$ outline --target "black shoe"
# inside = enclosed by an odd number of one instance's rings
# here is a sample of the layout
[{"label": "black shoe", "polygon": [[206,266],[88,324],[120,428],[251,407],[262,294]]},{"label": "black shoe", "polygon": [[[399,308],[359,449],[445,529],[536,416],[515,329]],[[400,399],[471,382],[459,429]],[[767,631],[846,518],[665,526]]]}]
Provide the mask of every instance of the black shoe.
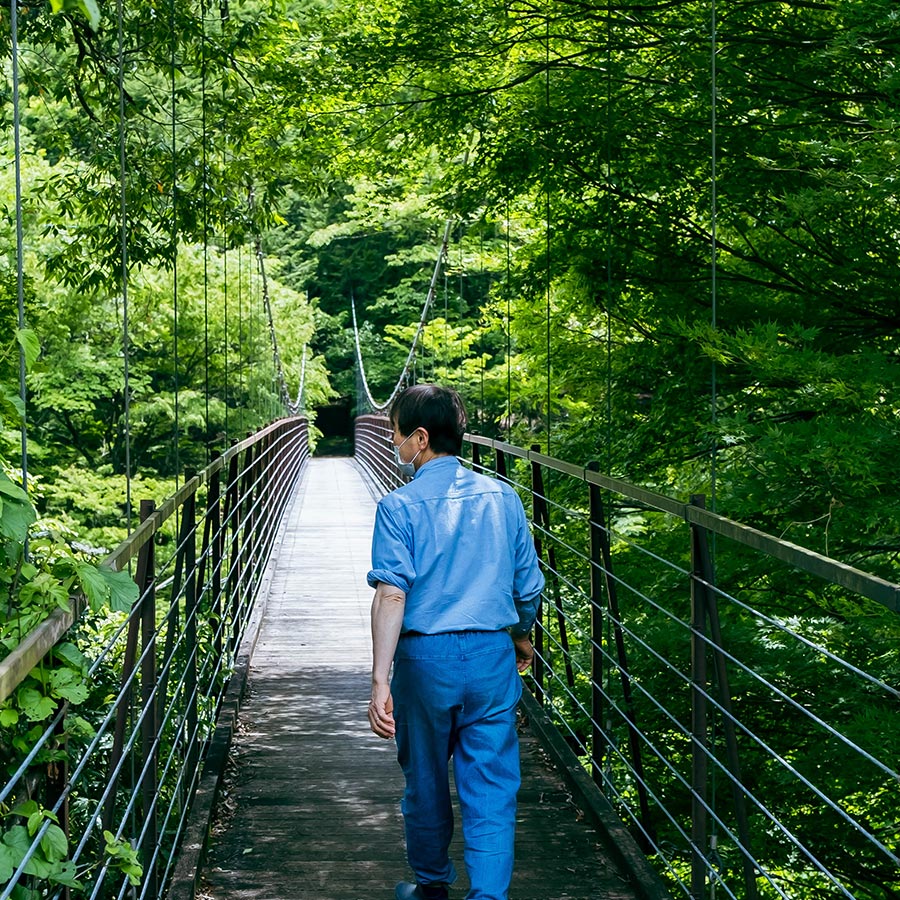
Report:
[{"label": "black shoe", "polygon": [[448,900],[449,895],[447,886],[442,884],[424,885],[415,884],[407,882],[401,882],[396,886],[395,893],[396,900]]}]

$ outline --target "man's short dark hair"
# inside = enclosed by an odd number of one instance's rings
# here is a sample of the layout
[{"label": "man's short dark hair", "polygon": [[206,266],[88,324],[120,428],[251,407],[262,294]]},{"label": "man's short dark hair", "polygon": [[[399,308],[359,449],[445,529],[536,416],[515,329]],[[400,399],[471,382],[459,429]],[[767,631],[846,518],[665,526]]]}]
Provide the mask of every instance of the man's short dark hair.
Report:
[{"label": "man's short dark hair", "polygon": [[464,404],[456,391],[436,385],[421,384],[407,388],[398,395],[390,408],[390,420],[404,436],[409,436],[418,428],[423,428],[428,432],[431,448],[434,452],[458,455],[461,451],[463,435],[466,429],[467,419]]}]

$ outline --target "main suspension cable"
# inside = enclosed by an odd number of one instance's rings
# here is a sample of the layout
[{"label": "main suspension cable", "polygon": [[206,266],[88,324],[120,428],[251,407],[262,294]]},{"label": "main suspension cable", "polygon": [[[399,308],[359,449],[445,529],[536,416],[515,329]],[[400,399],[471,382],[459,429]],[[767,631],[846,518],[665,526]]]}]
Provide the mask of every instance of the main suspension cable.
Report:
[{"label": "main suspension cable", "polygon": [[265,268],[261,240],[257,236],[255,247],[261,284],[262,299],[267,319],[272,348],[276,382],[280,401],[292,414],[296,414],[300,400],[299,396],[296,404],[292,403],[290,399],[283,367],[279,350]]},{"label": "main suspension cable", "polygon": [[438,280],[446,253],[453,221],[452,217],[446,223],[440,248],[429,286],[416,332],[409,350],[407,358],[393,391],[387,401],[380,403],[374,399],[367,380],[361,348],[354,296],[351,292],[351,308],[357,361],[361,383],[366,399],[373,411],[380,412],[387,410],[405,385],[411,369],[414,364],[417,346],[424,330],[428,314],[434,300]]}]

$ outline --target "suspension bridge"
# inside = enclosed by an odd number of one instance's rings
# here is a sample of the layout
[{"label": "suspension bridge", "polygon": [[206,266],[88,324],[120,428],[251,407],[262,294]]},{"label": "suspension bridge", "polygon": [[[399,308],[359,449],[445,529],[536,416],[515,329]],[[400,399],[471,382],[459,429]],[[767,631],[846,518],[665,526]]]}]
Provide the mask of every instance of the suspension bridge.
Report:
[{"label": "suspension bridge", "polygon": [[[78,664],[104,700],[90,722],[79,715],[73,692],[60,691],[53,718],[29,731],[0,791],[1,808],[14,819],[0,848],[0,898],[83,896],[225,900],[234,897],[351,900],[388,895],[405,872],[399,815],[400,775],[390,747],[368,733],[368,550],[375,500],[403,482],[391,457],[386,409],[403,385],[415,379],[416,350],[434,300],[450,229],[448,224],[407,359],[387,402],[377,403],[367,380],[354,304],[352,311],[360,395],[352,458],[312,459],[301,377],[296,401],[287,387],[258,253],[275,382],[285,415],[220,453],[162,504],[141,501],[139,526],[105,561],[113,570],[132,572],[140,595],[131,611],[99,636],[76,600],[33,630],[0,664],[0,702],[23,690],[26,679],[89,637],[103,649]],[[512,484],[524,499],[547,582],[535,634],[536,659],[521,706],[522,780],[515,900],[811,897],[892,898],[900,885],[897,758],[887,753],[897,708],[896,647],[874,656],[863,652],[864,632],[838,652],[826,641],[827,619],[798,616],[784,602],[811,595],[875,618],[900,613],[900,586],[707,509],[703,495],[681,500],[611,476],[590,460],[572,460],[472,432],[465,437],[464,464]],[[816,688],[825,681],[839,689],[839,703],[820,703]]]},{"label": "suspension bridge", "polygon": [[[897,758],[880,758],[862,724],[874,708],[900,700],[895,685],[818,645],[788,617],[764,610],[744,584],[753,567],[897,611],[900,587],[707,511],[697,497],[686,504],[610,478],[588,467],[473,434],[466,437],[466,464],[517,485],[528,503],[547,583],[536,639],[537,663],[522,705],[523,778],[516,898],[624,898],[707,895],[710,886],[735,897],[800,896],[792,882],[805,879],[811,896],[853,896],[862,871],[885,886],[897,871],[897,833],[868,823],[866,799],[897,792]],[[159,508],[142,503],[142,524],[108,561],[120,570],[132,561],[141,596],[93,665],[92,675],[108,689],[111,702],[88,745],[68,762],[57,752],[72,727],[68,701],[34,741],[29,760],[7,780],[0,797],[7,807],[40,788],[44,817],[35,819],[4,892],[37,882],[54,860],[46,839],[56,821],[68,837],[79,887],[87,896],[360,898],[386,895],[404,872],[397,803],[402,788],[390,747],[367,733],[368,544],[375,498],[396,484],[383,415],[358,417],[354,459],[310,459],[305,418],[281,419],[227,451]],[[1,664],[0,687],[6,697],[73,622],[74,612],[55,615]],[[625,535],[606,525],[604,507],[614,496],[640,508],[666,537],[667,557],[652,536]],[[838,680],[869,709],[820,709],[810,688],[798,689],[799,672],[810,666],[813,680]],[[821,835],[840,829],[847,852],[829,857]],[[742,573],[731,586],[712,570],[709,544],[715,536],[720,571]],[[28,764],[41,757],[51,761],[39,786]],[[835,776],[834,765],[861,773],[853,786]],[[736,570],[722,563],[730,554],[741,561]],[[673,529],[682,550],[671,553]]]},{"label": "suspension bridge", "polygon": [[[405,871],[398,800],[403,787],[391,747],[368,733],[368,549],[374,502],[402,482],[390,457],[384,411],[415,372],[453,227],[448,221],[414,337],[393,391],[379,403],[366,376],[356,305],[350,296],[359,389],[352,458],[315,458],[304,403],[310,354],[301,340],[299,390],[289,391],[258,230],[266,221],[253,189],[227,210],[237,134],[212,161],[209,62],[215,51],[227,71],[233,60],[228,4],[197,16],[171,2],[167,17],[117,5],[104,48],[83,39],[77,52],[104,73],[96,98],[77,97],[86,112],[91,98],[116,120],[84,195],[106,197],[81,237],[104,258],[106,285],[121,319],[123,458],[128,487],[125,518],[131,528],[131,294],[140,265],[171,271],[175,493],[159,505],[141,499],[139,525],[105,560],[111,569],[132,574],[139,596],[131,611],[95,620],[78,597],[63,602],[0,662],[0,703],[35,709],[34,682],[47,689],[53,707],[18,725],[0,789],[0,900],[48,898],[335,900],[388,897]],[[532,290],[546,305],[545,443],[524,447],[479,433],[466,435],[463,464],[515,486],[526,506],[546,581],[520,719],[523,766],[514,900],[656,900],[679,898],[896,900],[900,893],[900,791],[897,627],[900,585],[717,513],[714,496],[677,497],[614,477],[592,460],[551,456],[551,303],[552,161],[547,151],[546,281]],[[202,243],[203,354],[203,420],[209,437],[211,412],[210,236],[220,229],[224,446],[181,482],[182,380],[180,244]],[[696,234],[709,243],[711,330],[717,316],[716,16],[710,3],[710,209],[673,232],[675,245]],[[18,326],[26,331],[26,273],[20,139],[18,14],[32,15],[14,1],[10,7],[16,227]],[[228,419],[229,400],[251,393],[251,376],[267,423],[250,434]],[[153,28],[162,53],[147,78],[128,69]],[[611,205],[606,209],[605,285],[610,297],[618,274]],[[134,149],[151,154],[150,202],[136,191]],[[606,136],[604,188],[622,191],[612,139]],[[256,266],[255,297],[247,297],[242,248],[249,243]],[[242,107],[222,79],[223,129]],[[508,291],[505,330],[508,399],[513,379]],[[21,408],[28,410],[24,337],[19,375]],[[28,487],[27,428],[22,427],[22,487]],[[546,100],[551,101],[549,18],[546,37]],[[506,284],[511,282],[509,203],[507,199]],[[63,254],[56,262],[71,279],[78,265]],[[605,341],[611,349],[613,312],[607,303]],[[711,413],[716,416],[716,365],[712,365]],[[201,106],[178,116],[194,92]],[[857,622],[834,639],[835,623]],[[605,128],[617,118],[608,99]]]},{"label": "suspension bridge", "polygon": [[[375,500],[403,483],[391,456],[386,409],[404,385],[416,379],[416,352],[434,301],[451,227],[448,223],[406,362],[387,401],[376,402],[367,380],[355,304],[351,303],[360,399],[351,458],[312,458],[304,401],[306,347],[296,401],[288,390],[266,286],[262,253],[257,252],[277,396],[285,415],[214,457],[162,504],[141,501],[139,526],[105,561],[113,570],[132,572],[140,597],[82,666],[106,700],[89,723],[62,691],[53,719],[31,730],[0,794],[4,811],[28,823],[11,826],[0,850],[0,900],[41,895],[224,900],[237,897],[348,900],[390,895],[394,881],[406,877],[399,810],[401,779],[391,748],[369,734],[365,714],[369,685],[368,591],[364,583]],[[519,805],[515,900],[810,897],[891,898],[900,884],[896,806],[900,772],[883,724],[897,708],[896,650],[872,658],[851,642],[839,653],[824,640],[825,619],[806,620],[784,608],[785,598],[816,596],[870,615],[900,613],[900,586],[709,510],[702,495],[680,500],[607,475],[590,460],[571,460],[474,433],[465,438],[464,464],[512,484],[524,499],[547,582],[535,634],[535,662],[521,706],[523,781]],[[77,599],[36,628],[0,664],[0,703],[18,692],[44,663],[95,634]],[[840,687],[840,704],[819,703],[815,688],[825,681]]]}]

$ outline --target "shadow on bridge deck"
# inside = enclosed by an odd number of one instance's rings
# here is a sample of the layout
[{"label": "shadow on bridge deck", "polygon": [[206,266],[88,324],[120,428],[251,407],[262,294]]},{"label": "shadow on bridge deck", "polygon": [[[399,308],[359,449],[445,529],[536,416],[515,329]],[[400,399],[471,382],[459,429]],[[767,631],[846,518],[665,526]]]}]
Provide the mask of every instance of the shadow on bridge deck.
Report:
[{"label": "shadow on bridge deck", "polygon": [[[370,734],[366,718],[370,657],[368,618],[371,592],[365,583],[375,503],[353,462],[343,459],[313,459],[291,508],[278,558],[273,563],[266,611],[251,665],[248,696],[242,708],[225,787],[220,800],[198,895],[215,900],[356,900],[393,897],[393,884],[409,875],[405,861],[399,801],[403,782],[392,744]],[[640,894],[605,851],[599,836],[575,805],[557,772],[547,763],[536,740],[526,729],[522,735],[523,784],[519,797],[517,864],[511,895],[514,900],[634,900]],[[458,826],[453,853],[461,875],[450,896],[460,898],[467,891]]]}]

